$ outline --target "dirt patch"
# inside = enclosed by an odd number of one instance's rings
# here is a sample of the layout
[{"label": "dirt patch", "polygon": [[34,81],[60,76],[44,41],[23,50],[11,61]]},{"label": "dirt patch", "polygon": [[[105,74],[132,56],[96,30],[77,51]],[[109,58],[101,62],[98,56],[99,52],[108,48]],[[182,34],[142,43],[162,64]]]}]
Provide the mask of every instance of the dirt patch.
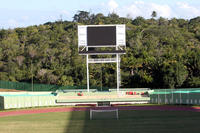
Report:
[{"label": "dirt patch", "polygon": [[6,89],[0,88],[0,92],[23,92],[23,90],[10,89]]}]

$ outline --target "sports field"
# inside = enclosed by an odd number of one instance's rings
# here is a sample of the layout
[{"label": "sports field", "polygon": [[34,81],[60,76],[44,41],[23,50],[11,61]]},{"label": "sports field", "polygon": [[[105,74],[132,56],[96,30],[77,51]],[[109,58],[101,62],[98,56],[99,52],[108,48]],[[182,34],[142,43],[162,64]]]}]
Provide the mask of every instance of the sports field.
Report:
[{"label": "sports field", "polygon": [[[55,110],[55,112],[44,113],[32,114],[17,115],[11,116],[6,116],[0,117],[0,133],[199,133],[200,129],[199,123],[200,121],[200,112],[195,112],[195,110],[186,111],[186,110],[181,111],[176,109],[176,107],[172,107],[171,111],[165,109],[169,108],[169,107],[161,109],[162,107],[158,106],[153,109],[145,110],[144,106],[140,107],[141,106],[135,107],[125,109],[126,107],[121,108],[119,112],[119,120],[113,119],[107,119],[89,120],[89,108],[80,108],[78,112],[76,108],[73,112],[73,108],[67,109],[66,107],[62,107],[64,112],[56,112],[56,108],[49,108]],[[36,113],[38,109],[34,109]],[[149,109],[152,106],[148,106]],[[184,109],[185,107],[181,108]],[[14,111],[7,111],[12,112]],[[2,112],[8,112],[4,111]]]}]

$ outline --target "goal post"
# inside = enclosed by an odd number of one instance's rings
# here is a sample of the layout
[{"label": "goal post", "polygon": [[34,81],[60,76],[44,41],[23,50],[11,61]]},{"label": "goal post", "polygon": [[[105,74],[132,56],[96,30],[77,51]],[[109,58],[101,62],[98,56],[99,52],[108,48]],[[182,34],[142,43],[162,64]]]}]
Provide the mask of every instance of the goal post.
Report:
[{"label": "goal post", "polygon": [[97,119],[110,119],[108,118],[113,119],[117,119],[118,121],[119,117],[118,109],[114,109],[110,110],[111,109],[107,110],[97,110],[91,109],[90,112],[90,120]]}]

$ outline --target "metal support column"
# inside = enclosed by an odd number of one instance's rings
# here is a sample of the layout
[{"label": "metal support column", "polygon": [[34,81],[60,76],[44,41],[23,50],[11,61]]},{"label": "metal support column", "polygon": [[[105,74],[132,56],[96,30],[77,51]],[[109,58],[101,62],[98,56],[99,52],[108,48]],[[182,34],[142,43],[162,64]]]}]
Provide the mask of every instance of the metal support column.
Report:
[{"label": "metal support column", "polygon": [[[89,55],[87,53],[86,58],[87,70],[87,90],[89,93],[89,66],[88,57]],[[88,52],[88,47],[86,49]]]},{"label": "metal support column", "polygon": [[117,90],[119,93],[119,56],[120,55],[116,54],[117,61],[116,66],[117,64],[116,68],[117,66]]},{"label": "metal support column", "polygon": [[120,53],[118,56],[118,78],[119,82],[118,80],[119,85],[119,89],[121,85],[121,71],[120,66],[121,62],[120,57]]}]

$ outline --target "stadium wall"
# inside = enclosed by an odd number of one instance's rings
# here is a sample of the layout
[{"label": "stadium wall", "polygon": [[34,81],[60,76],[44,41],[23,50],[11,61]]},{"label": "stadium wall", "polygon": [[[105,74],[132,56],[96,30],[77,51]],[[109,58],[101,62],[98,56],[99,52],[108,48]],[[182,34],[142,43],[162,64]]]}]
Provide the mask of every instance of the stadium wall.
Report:
[{"label": "stadium wall", "polygon": [[196,105],[200,105],[200,88],[192,88],[190,89],[167,89],[155,90],[151,93],[150,94],[150,103],[159,104],[181,104]]},{"label": "stadium wall", "polygon": [[56,96],[52,95],[51,92],[42,92],[44,93],[38,92],[25,92],[27,93],[21,92],[5,92],[1,92],[0,95],[0,109],[4,109],[21,108],[33,107],[46,106],[52,106],[56,104],[55,102]]}]

